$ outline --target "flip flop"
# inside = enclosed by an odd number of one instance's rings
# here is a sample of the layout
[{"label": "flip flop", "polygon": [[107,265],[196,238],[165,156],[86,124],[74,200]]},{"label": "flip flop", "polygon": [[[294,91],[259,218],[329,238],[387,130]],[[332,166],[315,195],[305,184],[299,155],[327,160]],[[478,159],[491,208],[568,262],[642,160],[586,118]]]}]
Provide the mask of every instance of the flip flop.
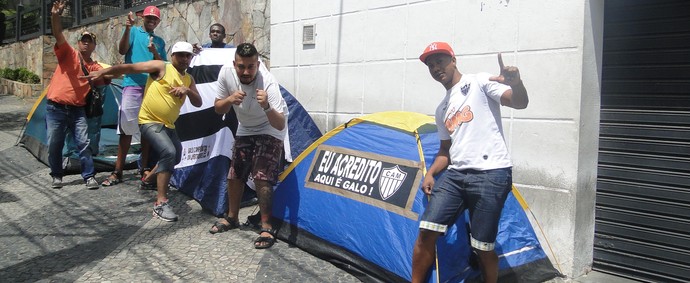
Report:
[{"label": "flip flop", "polygon": [[[262,228],[260,234],[264,232],[268,233],[273,237],[260,236],[255,239],[254,244],[255,249],[267,249],[273,246],[277,240],[276,238],[275,231],[271,229]],[[260,244],[263,243],[267,243],[263,245]]]},{"label": "flip flop", "polygon": [[229,223],[224,223],[219,220],[215,222],[209,231],[209,233],[213,234],[225,232],[230,230],[239,228],[240,225],[238,221],[234,221],[226,217],[227,218],[223,218]]}]

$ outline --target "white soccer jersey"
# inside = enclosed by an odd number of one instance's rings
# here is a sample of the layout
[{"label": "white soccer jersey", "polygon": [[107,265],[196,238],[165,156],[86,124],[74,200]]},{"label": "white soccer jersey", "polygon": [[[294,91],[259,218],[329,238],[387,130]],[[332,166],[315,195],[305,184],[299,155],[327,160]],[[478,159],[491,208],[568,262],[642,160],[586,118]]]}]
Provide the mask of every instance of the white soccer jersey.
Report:
[{"label": "white soccer jersey", "polygon": [[435,116],[440,140],[451,140],[452,144],[449,152],[451,163],[448,168],[463,170],[467,169],[484,170],[512,167],[510,156],[504,139],[500,111],[500,99],[502,94],[511,87],[489,80],[490,74],[486,73],[463,74],[460,82],[447,91],[446,95],[437,108]]}]

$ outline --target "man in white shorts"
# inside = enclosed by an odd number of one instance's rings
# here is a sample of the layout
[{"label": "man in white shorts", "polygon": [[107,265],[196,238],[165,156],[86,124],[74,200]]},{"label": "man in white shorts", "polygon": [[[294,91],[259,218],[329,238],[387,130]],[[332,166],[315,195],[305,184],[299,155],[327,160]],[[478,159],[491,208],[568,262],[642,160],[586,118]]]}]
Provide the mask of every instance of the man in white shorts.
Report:
[{"label": "man in white shorts", "polygon": [[[118,119],[118,128],[117,132],[119,136],[118,153],[114,171],[102,182],[102,186],[110,186],[122,182],[122,173],[133,135],[139,135],[138,117],[148,74],[127,74],[124,79],[122,97]],[[143,26],[134,26],[135,20],[132,12],[129,13],[125,28],[118,46],[118,50],[121,55],[125,55],[125,63],[128,64],[148,61],[153,59],[167,61],[164,39],[154,34],[154,29],[160,24],[160,10],[154,6],[147,6],[143,12]],[[148,164],[148,144],[145,139],[141,139],[141,156],[142,188],[156,189],[147,180],[150,171]]]}]

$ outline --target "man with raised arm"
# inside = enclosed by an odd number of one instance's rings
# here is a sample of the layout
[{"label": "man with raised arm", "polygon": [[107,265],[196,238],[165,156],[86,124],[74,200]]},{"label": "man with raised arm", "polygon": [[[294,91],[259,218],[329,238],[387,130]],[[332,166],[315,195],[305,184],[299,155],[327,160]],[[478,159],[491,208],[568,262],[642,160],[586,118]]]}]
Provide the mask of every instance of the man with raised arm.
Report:
[{"label": "man with raised arm", "polygon": [[179,116],[180,109],[188,97],[193,106],[198,107],[202,106],[202,99],[198,92],[193,77],[186,72],[193,56],[193,49],[191,44],[186,42],[176,42],[171,51],[172,62],[168,63],[160,60],[152,60],[145,62],[118,65],[99,71],[91,73],[87,78],[96,79],[106,75],[116,75],[138,73],[148,74],[144,97],[138,118],[138,122],[143,139],[147,139],[159,157],[158,162],[150,173],[156,176],[157,184],[157,198],[153,208],[153,215],[164,221],[177,221],[178,218],[167,201],[168,185],[175,166],[180,162],[182,146],[175,130],[175,122]]},{"label": "man with raised arm", "polygon": [[[466,208],[470,212],[470,245],[478,255],[484,282],[496,282],[498,275],[498,258],[494,250],[499,220],[504,203],[512,187],[512,164],[504,138],[500,112],[500,105],[522,110],[528,106],[527,92],[522,82],[518,68],[512,66],[504,67],[500,52],[498,56],[500,76],[492,76],[488,73],[464,74],[459,72],[455,55],[451,47],[445,42],[434,42],[427,46],[419,58],[427,67],[432,77],[446,88],[446,95],[437,108],[435,114],[440,140],[440,149],[422,184],[422,188],[429,197],[429,203],[421,218],[419,233],[413,251],[412,282],[424,282],[429,268],[434,260],[436,241]],[[433,177],[445,170],[438,182]]]},{"label": "man with raised arm", "polygon": [[51,10],[51,24],[52,32],[56,39],[54,49],[58,62],[56,69],[51,79],[47,94],[46,116],[47,132],[47,140],[49,149],[48,156],[52,179],[52,188],[61,188],[63,184],[62,179],[64,175],[62,153],[65,141],[65,136],[69,133],[75,141],[79,155],[82,176],[88,189],[98,189],[99,185],[95,178],[95,170],[87,132],[88,127],[84,109],[86,102],[86,97],[91,87],[88,81],[77,79],[85,74],[84,69],[90,72],[103,69],[91,56],[96,46],[96,36],[88,31],[82,32],[77,43],[78,51],[71,47],[66,41],[61,22],[61,15],[66,4],[64,0],[58,0],[53,3]]},{"label": "man with raised arm", "polygon": [[[122,99],[118,117],[118,127],[117,132],[119,136],[117,157],[115,165],[115,169],[107,179],[103,180],[102,185],[107,187],[122,182],[122,173],[126,161],[126,157],[131,144],[132,136],[139,133],[138,116],[144,94],[144,88],[147,82],[148,74],[133,73],[125,75],[123,83]],[[151,60],[167,60],[164,40],[153,32],[160,23],[160,10],[155,6],[147,6],[143,12],[143,26],[134,26],[135,22],[134,14],[130,12],[126,21],[124,30],[118,46],[118,52],[125,57],[125,64],[144,62]],[[141,138],[141,167],[143,189],[153,182],[149,180],[148,157],[148,140]]]}]

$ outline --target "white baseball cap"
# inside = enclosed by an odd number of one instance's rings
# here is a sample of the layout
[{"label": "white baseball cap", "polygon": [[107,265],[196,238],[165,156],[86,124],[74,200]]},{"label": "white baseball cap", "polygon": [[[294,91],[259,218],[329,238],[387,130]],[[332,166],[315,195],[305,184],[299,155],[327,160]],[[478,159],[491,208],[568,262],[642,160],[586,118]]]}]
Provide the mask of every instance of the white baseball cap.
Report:
[{"label": "white baseball cap", "polygon": [[171,53],[172,54],[179,52],[184,52],[188,53],[193,54],[193,49],[192,44],[191,44],[187,42],[178,42],[174,44],[172,48]]}]

